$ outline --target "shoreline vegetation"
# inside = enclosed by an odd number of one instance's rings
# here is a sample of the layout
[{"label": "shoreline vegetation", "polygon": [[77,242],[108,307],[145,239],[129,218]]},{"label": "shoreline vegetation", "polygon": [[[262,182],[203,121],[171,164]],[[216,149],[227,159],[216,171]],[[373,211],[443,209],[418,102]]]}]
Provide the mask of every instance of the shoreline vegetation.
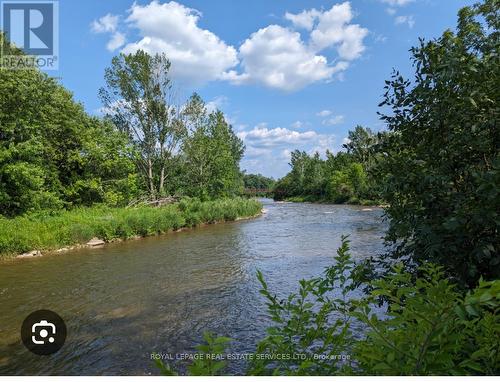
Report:
[{"label": "shoreline vegetation", "polygon": [[262,204],[254,199],[236,198],[202,202],[195,198],[186,198],[177,203],[159,207],[143,206],[132,208],[112,208],[104,206],[97,206],[86,208],[78,208],[49,215],[39,214],[28,215],[11,219],[0,218],[0,261],[17,257],[33,257],[40,256],[42,252],[58,253],[85,246],[89,247],[101,245],[105,243],[157,235],[208,224],[233,221],[255,217],[262,213]]},{"label": "shoreline vegetation", "polygon": [[281,200],[275,200],[278,202],[304,203],[322,204],[335,205],[341,205],[362,206],[384,208],[388,206],[387,204],[380,200],[373,200],[357,199],[349,200],[345,202],[341,203],[337,203],[333,201],[326,198],[322,199],[313,198],[308,196],[295,196],[291,197],[285,198]]}]

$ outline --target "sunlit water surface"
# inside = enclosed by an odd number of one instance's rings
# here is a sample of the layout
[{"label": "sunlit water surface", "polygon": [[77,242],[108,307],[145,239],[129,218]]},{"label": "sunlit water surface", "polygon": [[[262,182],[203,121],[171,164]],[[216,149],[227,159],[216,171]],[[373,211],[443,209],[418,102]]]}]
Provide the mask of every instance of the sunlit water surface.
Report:
[{"label": "sunlit water surface", "polygon": [[[183,354],[192,351],[206,329],[233,338],[230,353],[253,352],[269,321],[256,277],[257,268],[263,272],[271,289],[282,297],[296,290],[299,279],[317,275],[330,263],[343,234],[350,234],[353,258],[360,259],[380,253],[383,249],[381,237],[383,233],[382,210],[363,211],[363,207],[349,206],[283,203],[264,200],[265,215],[255,219],[207,226],[187,231],[109,245],[98,249],[82,249],[60,255],[51,255],[33,259],[0,263],[0,374],[45,374],[84,375],[159,374],[151,360],[151,353]],[[30,353],[20,342],[20,325],[28,314],[39,309],[51,309],[62,316],[68,328],[68,337],[62,349],[51,356],[38,356]],[[231,371],[236,374],[244,372],[244,362],[232,362]]]}]

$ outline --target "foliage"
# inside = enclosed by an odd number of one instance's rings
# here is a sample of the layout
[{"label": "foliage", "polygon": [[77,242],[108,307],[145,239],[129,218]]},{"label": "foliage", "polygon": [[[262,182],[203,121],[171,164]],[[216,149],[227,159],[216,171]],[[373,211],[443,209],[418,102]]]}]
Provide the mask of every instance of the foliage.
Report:
[{"label": "foliage", "polygon": [[[324,276],[307,280],[301,280],[298,293],[289,295],[286,299],[281,300],[271,293],[262,273],[258,272],[257,276],[262,286],[260,292],[267,300],[268,311],[275,325],[267,328],[268,336],[258,343],[256,351],[259,354],[268,354],[272,357],[256,357],[250,366],[249,373],[257,375],[267,374],[282,375],[334,375],[344,369],[344,365],[338,363],[332,358],[343,354],[347,356],[353,338],[350,329],[349,303],[348,296],[352,292],[354,285],[345,275],[353,270],[354,264],[348,254],[348,241],[343,241],[342,246],[337,250],[336,263],[325,269]],[[333,291],[338,291],[339,295],[328,295]],[[338,315],[331,320],[334,313]]]},{"label": "foliage", "polygon": [[370,128],[365,128],[359,125],[357,125],[354,130],[348,132],[347,142],[342,145],[346,149],[347,153],[352,155],[355,161],[362,163],[365,167],[366,171],[372,163],[372,159],[374,155],[374,148],[378,142],[377,141],[377,137]]},{"label": "foliage", "polygon": [[382,171],[388,175],[385,182],[383,197],[390,205],[387,210],[391,222],[386,241],[395,245],[394,257],[404,260],[410,266],[420,265],[428,261],[443,265],[448,273],[463,286],[473,288],[480,278],[495,279],[500,276],[499,194],[500,168],[500,130],[498,126],[499,76],[498,66],[499,16],[498,1],[486,0],[481,4],[463,8],[459,13],[457,32],[446,31],[440,38],[426,42],[421,39],[420,46],[411,49],[416,72],[414,82],[409,81],[396,72],[386,86],[386,91],[382,105],[392,110],[382,116],[393,134],[380,148],[386,159],[382,164]]},{"label": "foliage", "polygon": [[[200,344],[195,347],[198,351],[196,359],[191,364],[187,366],[187,371],[190,376],[218,376],[227,365],[227,361],[223,360],[227,346],[232,340],[229,338],[220,336],[216,337],[210,332],[204,332],[203,335],[204,343]],[[155,358],[155,365],[159,368],[161,375],[170,376],[178,375],[174,368],[170,365],[164,362],[160,358]]]},{"label": "foliage", "polygon": [[210,199],[233,196],[242,192],[242,181],[239,164],[244,152],[243,142],[234,133],[231,126],[227,123],[223,113],[217,110],[208,114],[205,104],[198,95],[194,94],[189,101],[183,113],[188,127],[188,134],[182,144],[183,177],[182,181],[184,194],[204,199]]},{"label": "foliage", "polygon": [[135,158],[138,170],[147,185],[150,196],[154,199],[166,193],[166,184],[170,180],[175,153],[185,133],[185,127],[180,118],[180,107],[175,105],[175,95],[172,82],[169,75],[170,63],[165,54],[156,54],[152,56],[141,50],[131,54],[121,54],[113,58],[111,67],[106,69],[105,75],[106,87],[100,89],[100,96],[104,104],[107,117],[114,122],[117,127],[130,138],[137,150]]},{"label": "foliage", "polygon": [[[364,271],[362,265],[355,265],[350,255],[348,241],[344,238],[334,258],[334,265],[327,267],[321,277],[300,281],[299,292],[281,300],[271,292],[262,274],[257,274],[262,287],[261,292],[267,301],[268,313],[274,324],[267,329],[268,335],[257,344],[256,355],[248,368],[248,374],[265,375],[498,375],[500,368],[500,281],[480,281],[479,286],[465,295],[448,280],[440,266],[425,264],[420,269],[420,276],[416,278],[399,263],[384,278],[369,282],[368,295],[361,292]],[[198,370],[197,375],[209,373],[208,369]],[[386,301],[383,306],[378,305],[381,300]]]},{"label": "foliage", "polygon": [[[135,192],[135,185],[132,177],[135,171],[133,164],[129,158],[131,154],[125,137],[111,125],[89,116],[84,111],[82,106],[74,101],[71,94],[53,79],[36,69],[0,70],[0,215],[11,216],[39,210],[54,210],[75,205],[106,201],[108,195],[115,195],[115,204],[124,204]],[[1,44],[10,46],[0,34]]]},{"label": "foliage", "polygon": [[35,249],[44,250],[55,249],[74,244],[85,243],[94,236],[107,241],[131,238],[135,236],[147,236],[159,234],[185,227],[191,227],[205,223],[213,223],[221,221],[231,221],[239,218],[253,216],[259,213],[262,207],[260,203],[255,200],[239,198],[202,202],[196,199],[182,199],[179,203],[158,207],[116,208],[110,208],[106,206],[97,206],[90,208],[77,208],[70,211],[61,211],[57,213],[41,213],[18,217],[12,219],[0,218],[0,256],[9,256]]},{"label": "foliage", "polygon": [[369,130],[357,125],[356,130],[348,133],[352,140],[346,145],[348,152],[339,152],[335,155],[327,150],[326,159],[321,159],[318,152],[311,156],[305,152],[296,150],[291,153],[291,171],[276,183],[274,189],[274,198],[278,200],[286,199],[291,200],[318,201],[341,203],[358,203],[365,204],[371,200],[372,204],[380,201],[380,185],[377,177],[371,176],[371,171],[377,161],[381,161],[380,156],[375,152],[375,148],[379,144],[381,135],[376,136]]},{"label": "foliage", "polygon": [[[479,287],[465,296],[461,296],[445,276],[441,267],[427,263],[419,269],[421,274],[415,281],[410,273],[405,272],[401,265],[395,267],[393,272],[386,278],[373,282],[373,290],[370,296],[356,304],[357,308],[352,314],[369,328],[365,339],[356,344],[354,351],[359,362],[359,367],[367,374],[392,375],[496,375],[500,370],[500,344],[498,340],[500,334],[499,303],[500,281],[490,282],[481,281]],[[369,306],[381,298],[388,300],[387,318],[379,319]]]},{"label": "foliage", "polygon": [[265,196],[269,195],[275,184],[275,180],[272,178],[266,177],[261,174],[248,174],[244,173],[243,176],[244,187],[247,192]]},{"label": "foliage", "polygon": [[359,195],[363,195],[366,187],[367,179],[366,181],[367,176],[361,164],[355,162],[348,165],[343,171],[337,170],[332,173],[329,184],[327,186],[327,191],[328,199],[336,203],[343,203],[354,200]]},{"label": "foliage", "polygon": [[[105,75],[107,87],[100,91],[106,117],[101,119],[87,115],[81,105],[74,102],[71,94],[53,79],[36,69],[16,70],[0,70],[0,216],[11,217],[43,211],[47,212],[102,203],[114,207],[123,207],[147,193],[152,199],[167,195],[184,195],[198,197],[204,200],[235,196],[241,193],[243,185],[239,164],[244,152],[243,143],[235,134],[220,111],[207,113],[205,105],[199,96],[194,95],[189,103],[182,108],[175,104],[174,89],[169,77],[170,64],[165,55],[151,56],[139,50],[136,54],[115,56]],[[13,54],[24,54],[15,48],[0,34],[3,49]],[[196,118],[196,107],[201,107],[202,117]]]}]

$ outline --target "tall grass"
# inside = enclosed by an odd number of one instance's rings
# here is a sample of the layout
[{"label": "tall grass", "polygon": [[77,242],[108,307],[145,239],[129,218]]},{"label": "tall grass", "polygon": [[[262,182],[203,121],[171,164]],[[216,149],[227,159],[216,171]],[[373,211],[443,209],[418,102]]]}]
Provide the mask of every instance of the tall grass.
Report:
[{"label": "tall grass", "polygon": [[159,234],[185,227],[191,227],[205,223],[211,223],[236,220],[238,218],[253,216],[259,213],[262,207],[258,201],[244,198],[236,198],[204,202],[194,199],[184,199],[178,203],[161,207],[114,208],[104,207],[80,208],[51,215],[42,214],[19,217],[11,219],[0,218],[0,257],[7,257],[35,249],[40,250],[51,250],[71,245],[85,243],[93,237],[97,237],[107,241],[118,238],[125,239],[135,236],[147,236]]}]

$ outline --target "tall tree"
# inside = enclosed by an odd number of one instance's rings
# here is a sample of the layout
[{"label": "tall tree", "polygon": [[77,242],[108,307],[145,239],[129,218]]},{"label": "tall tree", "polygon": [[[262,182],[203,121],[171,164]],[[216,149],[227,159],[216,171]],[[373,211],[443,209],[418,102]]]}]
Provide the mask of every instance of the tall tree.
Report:
[{"label": "tall tree", "polygon": [[222,112],[216,111],[208,114],[205,104],[198,95],[194,94],[189,101],[183,111],[183,116],[189,133],[183,143],[182,148],[184,161],[186,192],[191,195],[203,198],[215,198],[233,195],[239,192],[243,184],[239,167],[239,163],[243,155],[244,147],[243,143],[234,133],[231,126],[227,123]]},{"label": "tall tree", "polygon": [[365,128],[359,125],[357,125],[354,130],[349,131],[348,136],[348,142],[342,145],[348,153],[353,155],[354,159],[363,164],[364,168],[366,169],[369,167],[373,153],[373,149],[377,141],[377,137],[370,128]]},{"label": "tall tree", "polygon": [[107,68],[105,72],[106,87],[101,89],[99,93],[105,108],[107,116],[117,125],[119,129],[127,134],[134,143],[138,150],[136,160],[138,169],[146,181],[150,197],[154,199],[165,194],[165,185],[171,174],[171,166],[185,132],[185,126],[180,117],[180,108],[175,104],[176,98],[172,82],[169,76],[170,64],[164,53],[152,56],[141,50],[131,54],[120,54],[112,59],[111,67]]},{"label": "tall tree", "polygon": [[[115,201],[124,200],[129,191],[124,189],[124,184],[135,171],[130,160],[130,152],[124,137],[111,126],[87,115],[82,106],[74,101],[72,95],[55,80],[35,68],[20,70],[0,70],[0,215],[13,216],[43,209],[56,209],[68,206],[105,201],[113,193]],[[5,52],[22,55],[22,51],[15,49],[0,33],[0,41]]]},{"label": "tall tree", "polygon": [[500,277],[500,220],[498,214],[500,210],[499,184],[500,180],[499,85],[499,12],[498,1],[488,0],[481,4],[461,9],[456,33],[447,30],[440,38],[427,42],[421,40],[420,46],[411,49],[416,70],[414,82],[410,82],[396,72],[386,86],[387,91],[382,104],[393,111],[382,116],[392,133],[384,145],[386,170],[388,174],[384,197],[390,205],[387,211],[390,218],[390,228],[387,239],[397,245],[395,256],[413,264],[431,261],[444,265],[450,274],[463,284],[472,288],[481,276],[492,279]]}]

